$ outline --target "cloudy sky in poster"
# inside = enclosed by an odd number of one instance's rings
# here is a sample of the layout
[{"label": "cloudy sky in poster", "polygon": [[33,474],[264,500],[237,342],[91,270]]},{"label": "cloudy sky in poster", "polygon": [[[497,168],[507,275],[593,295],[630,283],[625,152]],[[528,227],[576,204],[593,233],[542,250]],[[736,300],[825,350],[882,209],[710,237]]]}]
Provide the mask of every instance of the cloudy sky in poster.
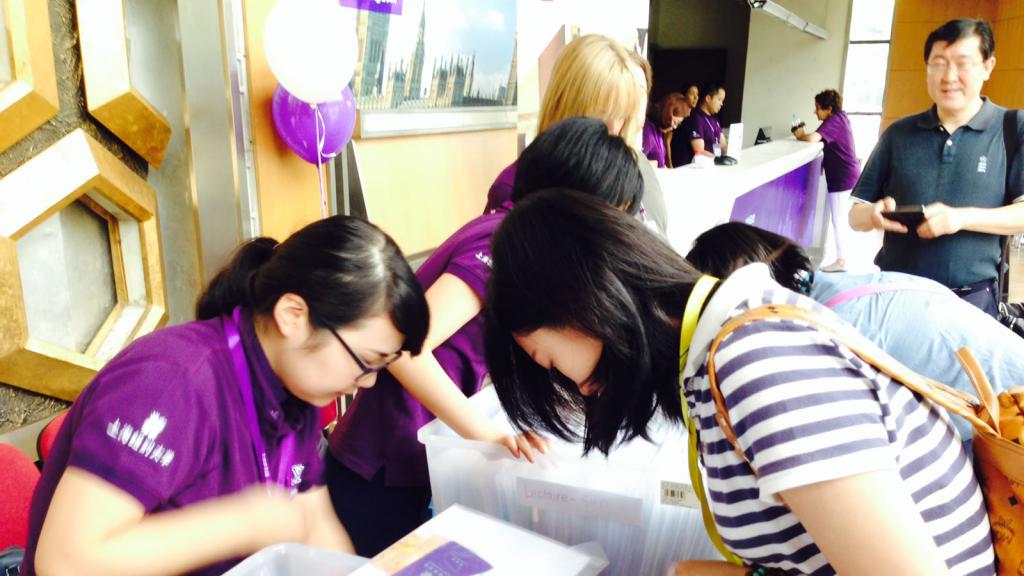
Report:
[{"label": "cloudy sky in poster", "polygon": [[[476,64],[473,86],[473,91],[490,97],[507,82],[515,41],[516,19],[516,2],[508,0],[427,0],[423,86],[429,88],[435,59],[441,61],[457,55],[469,57],[476,53]],[[388,68],[404,61],[407,67],[414,49],[425,0],[404,0],[401,17],[392,16],[386,54]]]}]

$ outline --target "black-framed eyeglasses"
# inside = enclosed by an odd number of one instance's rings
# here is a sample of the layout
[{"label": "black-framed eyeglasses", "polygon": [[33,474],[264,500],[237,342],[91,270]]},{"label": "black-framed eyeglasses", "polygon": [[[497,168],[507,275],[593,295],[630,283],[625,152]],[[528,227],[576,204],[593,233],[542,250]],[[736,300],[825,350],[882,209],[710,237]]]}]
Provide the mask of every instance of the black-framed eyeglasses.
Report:
[{"label": "black-framed eyeglasses", "polygon": [[374,374],[385,369],[400,358],[402,354],[401,350],[388,355],[381,364],[372,366],[368,365],[358,356],[337,331],[333,329],[328,329],[332,334],[341,344],[360,369],[362,373],[355,380],[359,380],[370,374]]}]

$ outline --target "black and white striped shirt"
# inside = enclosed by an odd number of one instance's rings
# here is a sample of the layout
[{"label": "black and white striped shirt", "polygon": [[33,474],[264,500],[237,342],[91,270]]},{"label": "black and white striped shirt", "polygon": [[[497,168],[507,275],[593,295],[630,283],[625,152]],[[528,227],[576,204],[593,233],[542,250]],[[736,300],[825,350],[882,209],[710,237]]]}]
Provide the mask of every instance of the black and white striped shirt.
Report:
[{"label": "black and white striped shirt", "polygon": [[706,366],[708,347],[726,320],[765,303],[786,303],[820,311],[840,322],[833,314],[811,300],[781,288],[771,280],[765,265],[750,265],[734,273],[717,291],[699,320],[683,379],[690,411],[696,417],[710,503],[722,540],[737,555],[753,564],[780,568],[792,574],[828,575],[836,573],[795,516],[777,499],[780,492],[806,485],[896,467],[952,575],[993,575],[994,565],[990,528],[982,496],[967,454],[946,412],[881,374],[817,330],[794,320],[766,320],[746,324],[724,340],[716,355],[717,377],[739,442],[758,475],[738,455],[715,422],[715,405],[710,395]]}]

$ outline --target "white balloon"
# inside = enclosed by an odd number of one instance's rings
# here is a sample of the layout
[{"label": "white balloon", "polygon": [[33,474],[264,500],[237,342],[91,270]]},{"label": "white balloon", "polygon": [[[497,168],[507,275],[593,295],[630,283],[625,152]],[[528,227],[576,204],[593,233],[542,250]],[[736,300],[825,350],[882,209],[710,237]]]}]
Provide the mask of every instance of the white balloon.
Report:
[{"label": "white balloon", "polygon": [[303,101],[315,103],[336,99],[351,79],[355,69],[358,50],[354,22],[336,0],[279,0],[269,12],[264,29],[264,48],[270,69],[287,91]]}]

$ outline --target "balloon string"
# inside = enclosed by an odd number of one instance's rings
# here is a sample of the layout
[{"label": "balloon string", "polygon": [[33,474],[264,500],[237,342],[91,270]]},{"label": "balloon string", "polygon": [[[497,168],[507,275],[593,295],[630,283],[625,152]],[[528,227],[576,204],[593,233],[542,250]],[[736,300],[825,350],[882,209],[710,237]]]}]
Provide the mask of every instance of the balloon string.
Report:
[{"label": "balloon string", "polygon": [[328,213],[327,200],[324,187],[322,166],[323,160],[323,151],[326,135],[326,127],[317,103],[312,105],[314,112],[315,131],[317,143],[317,163],[316,167],[321,203],[321,210],[322,218],[326,220]]}]

